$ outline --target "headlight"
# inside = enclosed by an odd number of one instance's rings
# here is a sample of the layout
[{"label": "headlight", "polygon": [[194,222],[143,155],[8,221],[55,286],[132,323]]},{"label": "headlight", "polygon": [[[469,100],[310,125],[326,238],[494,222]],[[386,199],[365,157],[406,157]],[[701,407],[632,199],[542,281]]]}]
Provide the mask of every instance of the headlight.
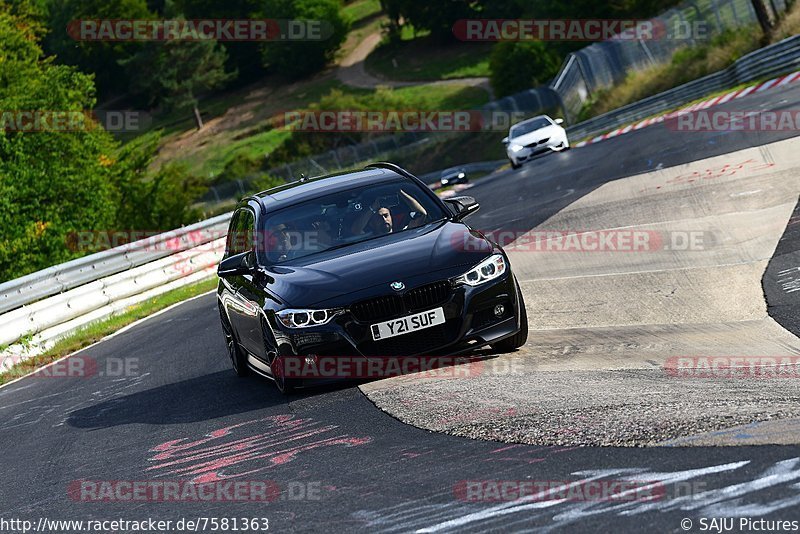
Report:
[{"label": "headlight", "polygon": [[343,312],[341,309],[288,309],[275,313],[283,325],[290,328],[304,328],[318,326],[326,324],[334,317]]},{"label": "headlight", "polygon": [[455,279],[455,283],[462,283],[472,286],[476,286],[499,277],[506,272],[507,269],[505,260],[501,254],[495,254],[480,263],[469,271]]},{"label": "headlight", "polygon": [[458,178],[463,179],[465,177],[465,173],[461,172],[457,175]]},{"label": "headlight", "polygon": [[510,143],[509,148],[512,152],[517,152],[523,149],[524,147],[521,145],[515,144],[511,144]]}]

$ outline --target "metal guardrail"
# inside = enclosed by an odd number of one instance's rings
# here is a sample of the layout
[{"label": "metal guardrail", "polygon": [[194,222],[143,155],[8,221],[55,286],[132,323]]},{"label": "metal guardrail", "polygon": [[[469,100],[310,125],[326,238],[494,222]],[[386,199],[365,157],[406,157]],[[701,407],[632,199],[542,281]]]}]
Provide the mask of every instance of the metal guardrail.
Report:
[{"label": "metal guardrail", "polygon": [[596,135],[668,110],[690,101],[701,98],[711,93],[726,89],[742,83],[776,76],[800,69],[800,34],[783,40],[745,55],[726,69],[611,111],[567,128],[570,138],[577,140]]},{"label": "metal guardrail", "polygon": [[228,213],[175,230],[140,240],[83,257],[58,265],[0,284],[0,314],[7,312],[49,296],[57,294],[104,277],[112,275],[209,242],[220,237],[227,231],[227,222],[232,214]]}]

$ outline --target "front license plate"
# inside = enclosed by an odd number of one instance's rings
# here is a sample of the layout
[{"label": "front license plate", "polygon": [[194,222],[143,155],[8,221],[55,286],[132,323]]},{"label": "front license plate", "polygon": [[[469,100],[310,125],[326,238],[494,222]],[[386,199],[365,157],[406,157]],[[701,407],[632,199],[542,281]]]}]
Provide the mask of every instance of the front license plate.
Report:
[{"label": "front license plate", "polygon": [[440,307],[435,309],[410,315],[405,317],[375,324],[371,326],[373,340],[381,340],[421,330],[444,323],[445,319],[443,308]]}]

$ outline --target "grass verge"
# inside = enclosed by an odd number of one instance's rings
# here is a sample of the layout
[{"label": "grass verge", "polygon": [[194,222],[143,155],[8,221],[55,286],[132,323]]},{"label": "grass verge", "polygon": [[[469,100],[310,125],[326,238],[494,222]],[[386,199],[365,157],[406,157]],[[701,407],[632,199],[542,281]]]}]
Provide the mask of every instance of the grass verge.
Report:
[{"label": "grass verge", "polygon": [[708,44],[680,49],[673,54],[670,62],[640,71],[631,72],[625,80],[616,86],[596,92],[583,108],[577,122],[599,115],[721,70],[729,66],[742,56],[761,47],[775,43],[787,37],[800,34],[800,3],[794,3],[775,28],[765,35],[757,25],[728,30],[716,36]]},{"label": "grass verge", "polygon": [[[406,109],[432,111],[437,110],[460,110],[473,109],[488,102],[488,94],[480,88],[456,84],[406,87],[377,91],[351,88],[334,82],[328,86],[328,93],[321,95],[317,89],[307,96],[307,100],[302,104],[277,109],[273,108],[274,114],[293,109],[360,110],[395,110]],[[271,117],[263,107],[259,107],[260,118],[257,122],[250,120],[231,125],[229,129],[219,128],[201,144],[193,142],[191,151],[172,151],[172,159],[182,161],[197,175],[205,177],[218,176],[237,156],[260,161],[291,137],[302,137],[305,133],[272,128]]]},{"label": "grass verge", "polygon": [[0,385],[30,373],[50,363],[99,341],[105,337],[138,320],[146,317],[169,306],[212,290],[217,286],[217,277],[208,280],[197,282],[165,293],[132,306],[120,314],[89,324],[61,339],[50,349],[42,354],[20,362],[4,372],[0,374]]},{"label": "grass verge", "polygon": [[355,0],[342,6],[342,14],[349,19],[352,25],[357,25],[366,19],[376,16],[382,9],[380,0]]},{"label": "grass verge", "polygon": [[723,69],[731,65],[738,58],[759,47],[762,34],[757,26],[747,28],[742,31],[727,31],[717,36],[707,45],[681,49],[674,54],[670,62],[643,70],[631,72],[624,81],[613,87],[597,92],[580,113],[579,120],[585,120],[659,93]]},{"label": "grass verge", "polygon": [[409,40],[402,40],[394,43],[385,41],[366,58],[365,66],[368,71],[388,79],[406,81],[431,81],[472,77],[488,77],[490,73],[489,68],[489,57],[492,43],[478,43],[456,42],[442,44],[434,41],[430,35]]}]

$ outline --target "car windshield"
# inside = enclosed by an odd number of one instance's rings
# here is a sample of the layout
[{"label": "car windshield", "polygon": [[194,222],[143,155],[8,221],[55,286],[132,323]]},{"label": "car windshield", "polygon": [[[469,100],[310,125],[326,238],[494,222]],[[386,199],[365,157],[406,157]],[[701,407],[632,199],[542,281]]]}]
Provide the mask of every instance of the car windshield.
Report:
[{"label": "car windshield", "polygon": [[321,252],[347,246],[380,236],[412,229],[444,218],[446,214],[430,195],[411,180],[404,179],[386,183],[372,184],[333,193],[278,210],[264,219],[259,232],[260,239],[257,247],[261,262],[267,265],[275,265]]},{"label": "car windshield", "polygon": [[546,117],[539,117],[516,125],[511,128],[509,137],[512,138],[518,137],[525,135],[534,131],[551,125],[552,124]]}]

